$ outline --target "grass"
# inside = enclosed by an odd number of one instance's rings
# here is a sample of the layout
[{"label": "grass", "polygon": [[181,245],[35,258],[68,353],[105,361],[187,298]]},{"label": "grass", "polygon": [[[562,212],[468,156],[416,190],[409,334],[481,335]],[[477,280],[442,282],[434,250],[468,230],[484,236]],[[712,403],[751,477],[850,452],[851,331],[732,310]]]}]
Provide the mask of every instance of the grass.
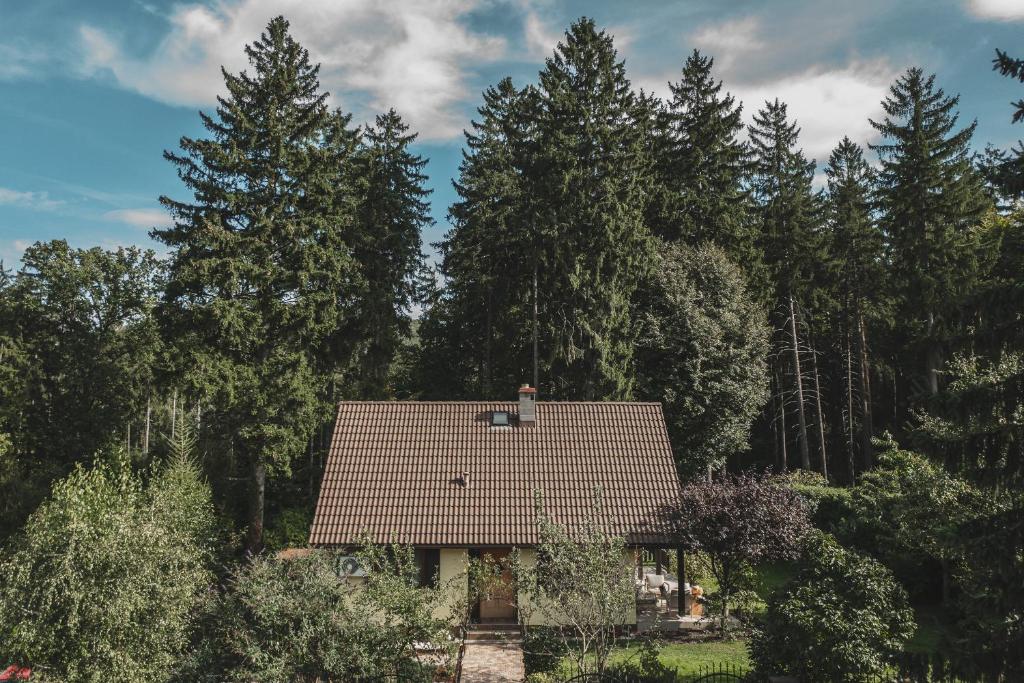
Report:
[{"label": "grass", "polygon": [[[681,675],[697,673],[701,667],[720,664],[731,665],[746,669],[751,667],[745,639],[680,643],[671,643],[663,645],[659,652],[659,659],[664,665],[676,669]],[[611,660],[615,662],[634,657],[639,657],[639,646],[628,646],[613,654]]]},{"label": "grass", "polygon": [[[665,666],[675,669],[679,675],[685,675],[699,673],[702,667],[717,665],[735,666],[741,669],[749,669],[751,665],[745,639],[734,639],[732,640],[713,640],[662,644],[659,649],[659,659]],[[639,660],[640,652],[640,644],[626,644],[618,647],[613,651],[609,659],[609,663],[620,663],[629,659]],[[573,666],[566,658],[559,666],[559,673],[563,678],[571,677]]]}]

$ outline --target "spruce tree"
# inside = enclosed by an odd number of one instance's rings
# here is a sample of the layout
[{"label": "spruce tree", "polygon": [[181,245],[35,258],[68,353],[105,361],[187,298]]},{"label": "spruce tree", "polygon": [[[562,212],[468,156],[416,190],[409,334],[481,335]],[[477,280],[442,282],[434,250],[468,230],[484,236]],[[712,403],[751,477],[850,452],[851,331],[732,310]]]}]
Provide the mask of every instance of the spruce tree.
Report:
[{"label": "spruce tree", "polygon": [[965,294],[974,273],[975,244],[971,229],[990,205],[978,173],[971,165],[969,145],[977,122],[956,131],[958,96],[948,96],[935,85],[935,79],[912,67],[894,83],[882,105],[886,115],[882,122],[870,121],[884,141],[870,147],[878,152],[881,163],[877,186],[877,195],[893,271],[893,288],[897,293],[898,319],[904,321],[901,332],[908,354],[904,367],[921,366],[912,374],[920,380],[915,384],[931,395],[938,393],[946,338],[950,333],[955,311],[951,304]]},{"label": "spruce tree", "polygon": [[545,350],[552,366],[544,388],[557,397],[591,400],[629,397],[632,381],[631,362],[634,332],[630,314],[631,298],[649,261],[650,241],[642,216],[650,174],[642,127],[636,125],[636,100],[610,35],[597,29],[592,19],[584,18],[573,24],[540,75],[540,109],[537,134],[538,152],[536,230],[539,297],[543,314],[540,325],[545,328],[551,345]]},{"label": "spruce tree", "polygon": [[827,242],[832,269],[830,281],[834,290],[835,310],[843,393],[843,431],[846,437],[848,480],[853,482],[856,470],[871,467],[873,427],[871,388],[871,369],[868,325],[883,318],[880,287],[884,274],[884,251],[883,236],[874,219],[872,208],[873,173],[864,158],[862,148],[845,136],[831,154],[825,172],[827,183],[826,220]]},{"label": "spruce tree", "polygon": [[722,92],[722,83],[712,77],[713,60],[696,50],[686,59],[679,82],[669,84],[672,95],[662,113],[655,165],[657,189],[648,214],[649,225],[654,233],[669,242],[680,241],[694,246],[712,242],[722,247],[734,261],[748,268],[755,262],[751,216],[744,186],[748,163],[748,150],[741,138],[744,127],[741,117],[742,107],[732,95]]},{"label": "spruce tree", "polygon": [[389,374],[401,341],[409,334],[412,309],[417,300],[416,275],[423,264],[421,245],[421,230],[432,223],[426,198],[431,191],[424,187],[427,178],[422,172],[427,161],[409,150],[416,137],[393,109],[376,117],[376,125],[366,129],[355,164],[357,238],[353,253],[361,268],[367,287],[360,316],[360,327],[365,333],[365,347],[359,357],[359,396],[368,399],[382,399],[389,396]]},{"label": "spruce tree", "polygon": [[224,73],[227,95],[219,98],[215,116],[200,113],[208,138],[181,138],[182,153],[165,152],[194,196],[191,202],[160,198],[175,220],[173,227],[154,231],[154,237],[170,247],[169,277],[162,309],[164,324],[178,346],[185,385],[204,391],[209,407],[206,417],[228,435],[236,458],[247,467],[250,484],[247,547],[253,552],[261,547],[267,473],[288,474],[293,458],[303,451],[311,432],[323,414],[320,398],[326,368],[344,361],[340,358],[324,358],[330,337],[344,324],[359,279],[345,239],[352,220],[337,197],[336,149],[324,149],[324,138],[333,128],[318,80],[318,67],[310,64],[308,52],[290,36],[286,19],[273,18],[258,41],[245,48],[253,72]]},{"label": "spruce tree", "polygon": [[446,377],[434,377],[430,387],[457,396],[492,398],[504,387],[507,392],[531,376],[532,290],[531,281],[536,243],[532,236],[531,183],[527,145],[533,128],[528,114],[537,97],[533,89],[517,89],[508,77],[483,92],[484,102],[468,132],[458,179],[453,183],[460,198],[448,209],[452,227],[439,246],[443,258],[440,267],[448,286],[425,316],[420,331],[425,353],[423,366],[433,365],[437,358],[447,358],[450,370]]},{"label": "spruce tree", "polygon": [[765,292],[774,331],[773,370],[776,392],[773,410],[777,436],[777,464],[783,471],[788,467],[786,421],[787,405],[792,403],[797,419],[797,438],[802,468],[811,468],[807,409],[811,396],[805,380],[805,362],[806,340],[802,337],[804,326],[801,316],[802,307],[813,294],[810,284],[821,255],[821,242],[817,227],[819,207],[812,185],[815,163],[807,160],[798,146],[799,129],[796,122],[788,121],[786,105],[776,99],[757,113],[750,134],[753,157],[752,194],[758,206],[760,225],[759,243],[763,254],[768,281]]}]

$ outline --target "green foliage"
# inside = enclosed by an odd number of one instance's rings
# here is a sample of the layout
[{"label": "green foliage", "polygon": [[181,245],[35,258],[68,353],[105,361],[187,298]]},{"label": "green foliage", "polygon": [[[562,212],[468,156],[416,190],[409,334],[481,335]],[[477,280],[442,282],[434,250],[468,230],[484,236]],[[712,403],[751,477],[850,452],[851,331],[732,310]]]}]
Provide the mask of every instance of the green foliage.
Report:
[{"label": "green foliage", "polygon": [[145,487],[129,470],[122,455],[98,462],[91,469],[80,468],[54,485],[52,496],[31,516],[21,536],[15,539],[0,561],[0,614],[0,660],[28,663],[40,674],[57,680],[106,681],[114,674],[120,681],[169,681],[189,645],[214,577],[209,569],[217,531],[209,491],[193,462],[183,455],[167,462]]},{"label": "green foliage", "polygon": [[227,96],[220,98],[215,117],[200,114],[210,138],[181,138],[182,153],[164,153],[194,196],[193,203],[161,198],[175,220],[174,226],[152,233],[170,249],[169,278],[161,310],[165,333],[174,341],[183,378],[194,394],[204,397],[210,407],[206,415],[249,471],[249,549],[258,549],[262,542],[264,491],[267,472],[288,475],[292,460],[305,449],[312,430],[327,414],[323,400],[331,370],[346,366],[354,345],[338,343],[338,330],[351,321],[353,300],[363,283],[350,252],[352,204],[346,191],[346,163],[351,147],[344,129],[345,118],[331,117],[308,53],[290,36],[288,22],[279,16],[271,21],[258,41],[245,48],[253,73],[224,74]]},{"label": "green foliage", "polygon": [[566,655],[567,647],[557,628],[542,626],[529,626],[525,632],[523,642],[524,666],[527,674],[549,674],[556,670],[560,661]]},{"label": "green foliage", "polygon": [[663,247],[654,262],[654,277],[638,297],[638,396],[662,403],[674,452],[682,474],[691,476],[722,467],[728,457],[748,449],[751,423],[767,401],[767,362],[769,331],[763,311],[751,299],[741,272],[714,246],[695,248],[676,245]]},{"label": "green foliage", "polygon": [[[436,301],[421,330],[425,363],[449,362],[452,373],[464,380],[452,390],[469,396],[488,395],[499,386],[513,387],[532,374],[533,305],[537,307],[538,362],[543,392],[558,399],[626,399],[632,391],[633,326],[630,301],[649,263],[650,241],[643,219],[648,160],[644,147],[651,109],[634,96],[610,37],[587,18],[574,22],[541,73],[538,87],[519,91],[507,79],[485,92],[481,118],[467,136],[468,151],[456,186],[461,198],[451,209],[454,227],[442,244],[442,273],[449,279],[445,294]],[[453,385],[451,378],[440,377],[426,392]],[[536,297],[531,280],[536,273]]]},{"label": "green foliage", "polygon": [[821,475],[812,472],[796,471],[787,476],[790,488],[799,495],[808,510],[812,524],[818,529],[834,536],[841,540],[849,540],[855,525],[855,513],[852,500],[852,489],[829,485]]},{"label": "green foliage", "polygon": [[844,549],[826,535],[811,537],[803,550],[798,576],[770,599],[764,622],[755,630],[750,643],[751,654],[760,673],[793,675],[803,680],[859,681],[872,674],[882,674],[914,632],[914,623],[905,592],[886,568],[877,562]]},{"label": "green foliage", "polygon": [[669,84],[672,95],[659,113],[653,173],[655,184],[647,214],[648,225],[654,233],[669,243],[680,242],[693,246],[715,243],[735,262],[749,268],[755,267],[759,260],[753,248],[751,207],[743,187],[747,173],[748,151],[742,137],[742,106],[728,93],[722,94],[722,81],[715,82],[711,72],[715,61],[695,50],[685,61],[679,82]]},{"label": "green foliage", "polygon": [[957,537],[965,558],[959,577],[963,587],[957,596],[958,619],[953,630],[956,646],[949,654],[957,667],[968,674],[988,676],[990,680],[1017,680],[1024,677],[1024,496],[1019,490],[996,497],[969,518],[962,521]]},{"label": "green foliage", "polygon": [[312,520],[312,512],[308,507],[284,509],[274,516],[273,521],[268,525],[265,535],[265,545],[269,551],[281,550],[287,548],[299,548],[307,546]]},{"label": "green foliage", "polygon": [[218,608],[214,626],[222,680],[276,682],[329,680],[351,680],[357,677],[401,676],[402,680],[430,681],[434,670],[418,660],[413,643],[435,643],[450,650],[446,623],[433,618],[431,613],[436,600],[435,589],[416,587],[416,573],[411,548],[366,548],[359,561],[370,572],[367,580],[340,575],[336,553],[318,550],[307,556],[285,561],[261,555],[239,567],[232,576],[227,591]]},{"label": "green foliage", "polygon": [[710,481],[696,481],[684,486],[679,509],[674,516],[682,546],[689,550],[698,551],[707,558],[708,567],[719,585],[715,600],[724,627],[728,622],[729,610],[736,592],[749,587],[753,565],[794,558],[798,551],[798,542],[811,530],[807,513],[799,497],[782,482],[770,476],[744,475],[723,476]]},{"label": "green foliage", "polygon": [[939,372],[948,339],[956,327],[954,303],[974,286],[977,275],[977,242],[972,228],[991,205],[982,188],[981,180],[970,161],[970,142],[977,122],[956,131],[958,96],[948,96],[935,85],[935,76],[925,76],[920,68],[911,68],[891,86],[889,96],[881,103],[886,115],[882,122],[870,121],[884,141],[870,147],[880,153],[881,169],[878,175],[877,198],[890,253],[892,279],[896,287],[897,319],[901,322],[902,362],[907,368],[920,367],[910,376],[920,378],[915,391],[936,394],[939,388]]},{"label": "green foliage", "polygon": [[14,531],[47,493],[52,481],[67,474],[76,463],[84,462],[113,441],[124,443],[126,430],[141,415],[154,384],[161,346],[152,312],[158,293],[161,269],[154,253],[133,248],[104,249],[72,249],[64,240],[32,244],[23,255],[24,267],[12,277],[5,274],[0,299],[0,430],[11,438],[6,465],[0,471],[0,540]]},{"label": "green foliage", "polygon": [[851,502],[856,518],[858,543],[875,554],[909,580],[913,576],[916,587],[928,587],[921,569],[939,569],[943,581],[943,595],[948,596],[952,565],[962,557],[956,542],[960,523],[982,507],[984,496],[966,482],[950,475],[944,470],[920,455],[901,450],[891,441],[879,458],[879,467],[863,475],[852,493]]},{"label": "green foliage", "polygon": [[608,518],[601,507],[600,492],[595,490],[592,512],[571,528],[555,523],[543,508],[543,501],[538,496],[539,539],[536,564],[530,565],[514,556],[511,570],[518,592],[529,597],[529,606],[552,624],[577,669],[582,672],[604,673],[608,656],[619,634],[635,613],[634,569],[623,538],[606,533]]},{"label": "green foliage", "polygon": [[361,303],[359,326],[365,336],[365,348],[359,355],[359,396],[366,399],[382,399],[390,396],[389,383],[391,368],[403,336],[408,334],[413,304],[419,300],[416,275],[423,265],[420,231],[432,223],[426,198],[430,192],[423,187],[428,178],[422,172],[427,160],[408,151],[417,138],[393,109],[377,117],[375,126],[366,128],[351,171],[354,177],[358,238],[352,252],[368,286]]}]

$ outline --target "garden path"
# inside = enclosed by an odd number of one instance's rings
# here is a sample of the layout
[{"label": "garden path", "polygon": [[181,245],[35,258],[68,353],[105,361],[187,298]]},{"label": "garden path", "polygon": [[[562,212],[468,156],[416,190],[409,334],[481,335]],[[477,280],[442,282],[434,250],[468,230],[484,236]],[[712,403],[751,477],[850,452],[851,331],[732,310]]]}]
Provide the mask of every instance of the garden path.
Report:
[{"label": "garden path", "polygon": [[462,667],[461,683],[521,683],[525,677],[522,646],[518,643],[499,643],[466,641]]}]

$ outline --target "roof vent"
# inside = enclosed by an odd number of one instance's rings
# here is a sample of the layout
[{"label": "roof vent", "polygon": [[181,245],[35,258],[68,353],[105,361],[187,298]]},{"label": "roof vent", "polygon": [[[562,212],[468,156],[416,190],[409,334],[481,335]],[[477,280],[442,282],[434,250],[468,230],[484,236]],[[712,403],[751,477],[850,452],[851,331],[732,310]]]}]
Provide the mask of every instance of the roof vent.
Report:
[{"label": "roof vent", "polygon": [[537,390],[524,383],[518,390],[519,422],[521,426],[534,426],[536,423],[536,396]]}]

